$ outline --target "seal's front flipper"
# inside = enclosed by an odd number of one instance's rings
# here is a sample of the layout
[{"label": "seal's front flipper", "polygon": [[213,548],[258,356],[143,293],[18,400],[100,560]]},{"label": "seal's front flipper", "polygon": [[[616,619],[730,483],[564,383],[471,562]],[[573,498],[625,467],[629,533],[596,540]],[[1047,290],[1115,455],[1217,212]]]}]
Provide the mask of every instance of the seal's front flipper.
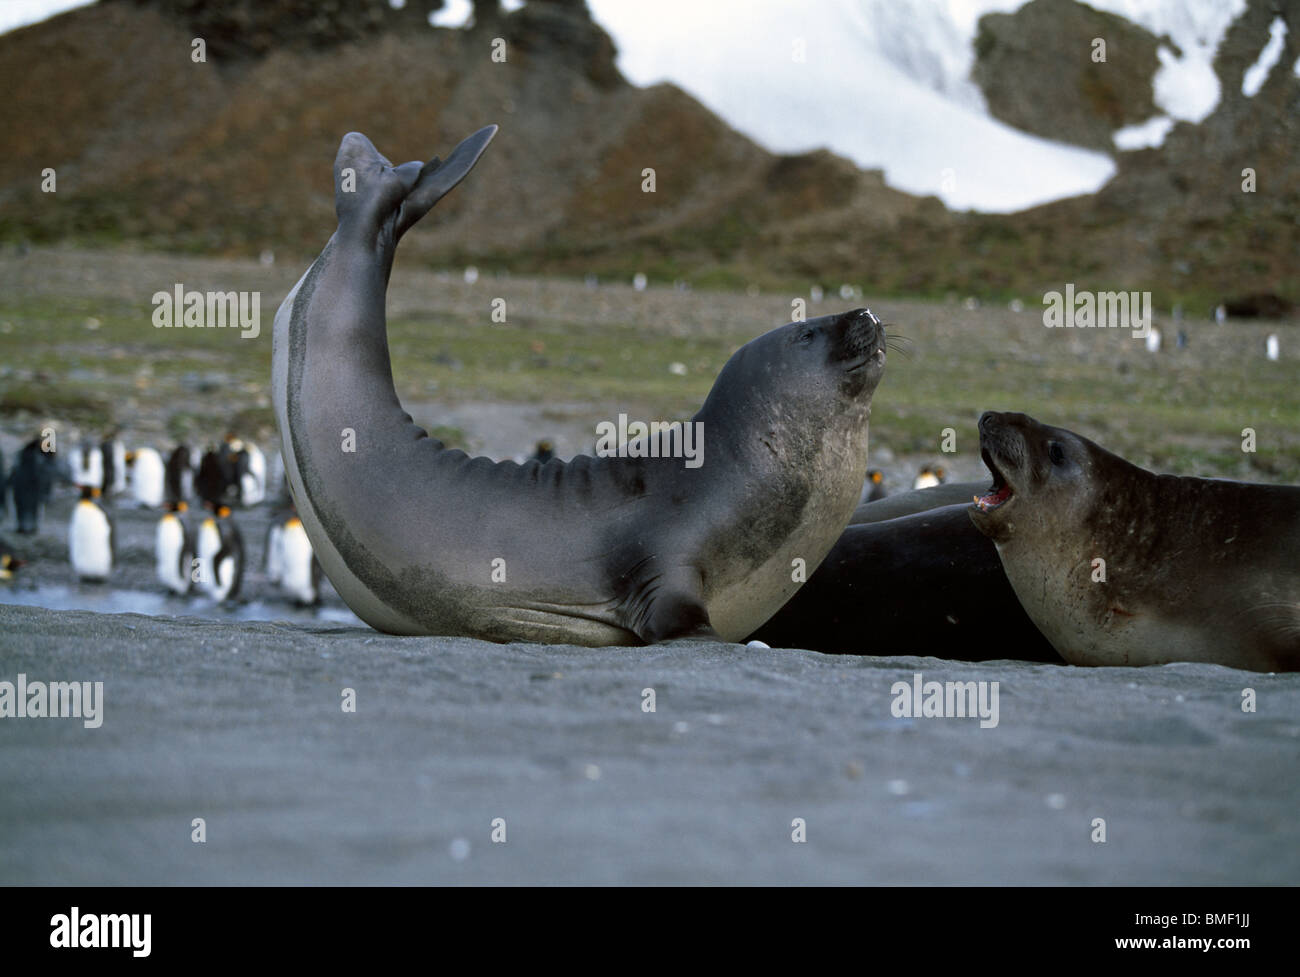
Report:
[{"label": "seal's front flipper", "polygon": [[[396,225],[396,232],[399,237],[422,217],[469,173],[498,130],[497,125],[490,125],[481,129],[461,142],[445,161],[434,158],[421,167],[413,186],[402,202]],[[397,170],[403,170],[415,164],[404,164]]]},{"label": "seal's front flipper", "polygon": [[684,569],[660,579],[644,621],[637,630],[638,636],[648,643],[655,643],[674,639],[723,640],[712,627],[707,610],[701,598],[701,581],[698,571]]}]

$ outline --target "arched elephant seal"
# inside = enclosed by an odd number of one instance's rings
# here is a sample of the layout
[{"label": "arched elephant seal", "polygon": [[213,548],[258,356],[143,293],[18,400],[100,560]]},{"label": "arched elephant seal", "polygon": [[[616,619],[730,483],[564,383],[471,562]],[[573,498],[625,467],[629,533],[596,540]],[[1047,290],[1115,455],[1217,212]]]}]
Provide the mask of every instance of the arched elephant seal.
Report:
[{"label": "arched elephant seal", "polygon": [[[968,502],[849,526],[805,585],[751,637],[772,646],[861,655],[912,655],[962,661],[1014,660],[1061,663],[1061,658],[1027,616],[1004,574],[995,546],[970,523]],[[908,493],[915,496],[939,492],[933,487]]]},{"label": "arched elephant seal", "polygon": [[1066,660],[1079,665],[1141,665],[1198,660],[1254,670],[1300,669],[1300,488],[1151,474],[1068,430],[1044,425],[1023,414],[986,412],[979,422],[982,455],[993,477],[992,487],[968,510],[975,525],[994,541],[1006,574],[1027,613]]},{"label": "arched elephant seal", "polygon": [[[447,160],[393,166],[359,133],[345,135],[335,163],[337,232],[276,313],[273,344],[273,391],[286,471],[300,516],[323,568],[346,603],[379,631],[598,645],[638,643],[693,636],[738,640],[753,631],[795,591],[791,561],[803,559],[810,573],[836,541],[854,508],[864,478],[870,399],[885,367],[885,328],[867,309],[789,324],[745,344],[724,366],[695,422],[703,425],[704,463],[689,468],[680,457],[587,457],[520,464],[470,457],[427,436],[401,408],[393,383],[386,334],[384,295],[399,238],[468,173],[496,130],[488,126],[461,143]],[[344,189],[348,172],[355,176],[355,192]]]}]

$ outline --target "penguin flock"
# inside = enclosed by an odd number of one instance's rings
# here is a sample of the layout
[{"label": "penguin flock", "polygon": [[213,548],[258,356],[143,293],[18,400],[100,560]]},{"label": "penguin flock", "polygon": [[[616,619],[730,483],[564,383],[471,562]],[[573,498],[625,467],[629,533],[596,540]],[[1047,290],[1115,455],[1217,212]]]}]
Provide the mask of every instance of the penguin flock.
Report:
[{"label": "penguin flock", "polygon": [[[868,470],[860,498],[860,503],[874,502],[886,498],[889,494],[886,486],[885,475],[882,470],[873,468]],[[924,464],[912,482],[912,490],[934,487],[946,483],[947,474],[944,468],[938,465]]]},{"label": "penguin flock", "polygon": [[[50,445],[38,438],[24,446],[7,475],[0,455],[0,516],[12,501],[15,531],[23,535],[37,534],[55,484],[71,484],[80,492],[68,525],[68,559],[76,578],[87,583],[111,582],[118,560],[116,527],[110,505],[161,511],[154,533],[155,577],[172,596],[205,595],[222,604],[239,600],[247,566],[244,539],[234,512],[268,503],[268,465],[264,453],[253,443],[228,433],[223,442],[200,453],[181,443],[166,457],[150,446],[127,450],[117,437],[79,443],[63,461]],[[265,549],[265,575],[268,582],[293,603],[312,607],[321,601],[321,570],[279,473]],[[0,580],[11,580],[22,562],[0,538]],[[198,520],[191,517],[191,502],[197,503]]]},{"label": "penguin flock", "polygon": [[[79,443],[65,463],[38,438],[23,447],[6,476],[0,454],[0,516],[12,501],[16,531],[24,535],[37,533],[55,484],[74,484],[81,495],[72,512],[68,533],[68,558],[77,579],[89,583],[111,582],[117,559],[117,533],[109,504],[161,511],[154,532],[155,577],[160,586],[173,596],[203,595],[219,603],[237,602],[244,594],[247,546],[234,512],[269,503],[273,514],[264,539],[264,579],[282,597],[301,606],[317,606],[321,597],[321,568],[286,490],[278,455],[272,472],[262,451],[252,442],[228,433],[222,442],[201,452],[179,443],[166,457],[148,445],[127,450],[117,436]],[[863,502],[887,497],[884,473],[872,468],[862,489]],[[23,563],[0,537],[0,582],[12,579]],[[943,467],[926,464],[915,477],[913,489],[941,484],[947,479]],[[555,457],[553,441],[539,440],[531,457],[544,462]],[[268,492],[268,482],[279,487]]]}]

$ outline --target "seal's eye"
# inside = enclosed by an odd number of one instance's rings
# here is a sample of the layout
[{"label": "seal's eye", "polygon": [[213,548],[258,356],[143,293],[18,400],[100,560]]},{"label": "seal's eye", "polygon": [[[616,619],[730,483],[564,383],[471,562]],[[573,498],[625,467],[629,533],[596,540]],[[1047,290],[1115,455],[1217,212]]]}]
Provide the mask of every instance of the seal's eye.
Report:
[{"label": "seal's eye", "polygon": [[804,347],[812,344],[815,334],[812,328],[806,328],[800,332],[796,338],[796,342]]},{"label": "seal's eye", "polygon": [[1053,465],[1062,466],[1065,462],[1065,454],[1063,449],[1059,443],[1055,442],[1049,442],[1049,457]]}]

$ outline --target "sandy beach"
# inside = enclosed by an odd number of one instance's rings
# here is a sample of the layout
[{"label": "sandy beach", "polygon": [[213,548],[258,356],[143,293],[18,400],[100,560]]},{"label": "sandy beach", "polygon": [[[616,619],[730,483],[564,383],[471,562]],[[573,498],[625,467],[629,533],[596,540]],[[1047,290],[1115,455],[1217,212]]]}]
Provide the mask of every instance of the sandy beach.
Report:
[{"label": "sandy beach", "polygon": [[[1300,880],[1300,831],[1293,823],[1300,675],[1264,675],[1190,663],[1143,669],[1090,669],[997,662],[969,666],[936,658],[827,656],[808,652],[692,642],[597,650],[437,638],[394,638],[361,628],[68,612],[4,605],[0,607],[0,680],[103,682],[102,726],[90,729],[79,719],[7,719],[0,724],[0,880],[7,883],[439,883],[1294,884]],[[895,718],[891,686],[929,680],[999,682],[998,725],[984,729],[977,718]],[[191,841],[195,817],[205,821],[206,843]],[[1246,688],[1256,692],[1257,712],[1241,710]],[[343,712],[344,689],[355,691],[356,713]],[[506,840],[493,842],[494,819],[503,819]],[[1106,842],[1094,841],[1097,818],[1105,820]],[[802,818],[806,842],[791,840]],[[642,710],[653,688],[655,712]]]}]

